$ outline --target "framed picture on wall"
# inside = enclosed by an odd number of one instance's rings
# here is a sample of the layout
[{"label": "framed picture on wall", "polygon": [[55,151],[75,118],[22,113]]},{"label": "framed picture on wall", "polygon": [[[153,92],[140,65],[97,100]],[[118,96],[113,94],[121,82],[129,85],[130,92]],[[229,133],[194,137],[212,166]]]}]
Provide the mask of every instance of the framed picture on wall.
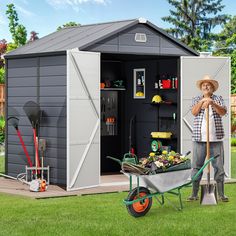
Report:
[{"label": "framed picture on wall", "polygon": [[133,98],[136,99],[144,99],[145,97],[145,68],[138,68],[133,70]]}]

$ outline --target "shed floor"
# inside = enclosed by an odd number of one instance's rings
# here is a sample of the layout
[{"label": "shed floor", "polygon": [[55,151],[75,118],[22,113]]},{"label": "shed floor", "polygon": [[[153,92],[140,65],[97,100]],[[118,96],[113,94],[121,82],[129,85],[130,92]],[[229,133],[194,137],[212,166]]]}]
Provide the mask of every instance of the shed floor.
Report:
[{"label": "shed floor", "polygon": [[[49,185],[47,191],[43,192],[29,192],[29,186],[21,183],[17,181],[0,177],[0,192],[3,193],[16,195],[33,198],[38,199],[58,197],[77,196],[93,194],[107,193],[118,192],[129,191],[129,183],[128,178],[123,175],[106,175],[101,177],[101,182],[100,186],[96,187],[79,190],[69,192],[62,188],[56,185]],[[226,183],[236,183],[236,179],[225,180]],[[202,184],[206,183],[202,180]]]},{"label": "shed floor", "polygon": [[73,191],[66,191],[62,187],[55,185],[49,185],[47,191],[43,192],[33,192],[29,191],[29,186],[20,182],[13,180],[1,177],[0,178],[0,192],[10,194],[17,195],[34,198],[36,199],[47,198],[60,197],[73,196],[93,194],[104,193],[118,192],[127,191],[129,190],[129,182],[127,177],[126,177],[122,174],[118,174],[116,175],[107,175],[101,176],[101,182],[100,186],[84,189]]}]

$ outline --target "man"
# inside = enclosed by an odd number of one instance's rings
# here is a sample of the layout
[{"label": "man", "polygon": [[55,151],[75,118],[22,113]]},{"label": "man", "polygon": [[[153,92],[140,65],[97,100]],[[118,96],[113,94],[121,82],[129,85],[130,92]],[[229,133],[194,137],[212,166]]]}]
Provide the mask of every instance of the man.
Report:
[{"label": "man", "polygon": [[[213,94],[218,88],[219,86],[217,81],[212,79],[209,75],[205,75],[202,80],[197,81],[197,87],[202,91],[202,95],[193,98],[192,109],[192,113],[194,116],[193,141],[193,165],[192,176],[196,174],[203,165],[205,160],[206,154],[206,140],[207,136],[206,123],[206,108],[209,107],[209,130],[210,152],[210,156],[214,156],[220,154],[218,158],[211,163],[214,169],[214,178],[217,184],[218,195],[220,200],[224,202],[228,202],[229,201],[228,197],[224,195],[224,175],[225,175],[223,163],[224,163],[224,156],[223,143],[224,131],[222,123],[222,116],[226,115],[227,110],[222,97],[217,95]],[[198,193],[200,181],[202,177],[202,173],[193,184],[192,195],[187,199],[190,201],[198,200]]]}]

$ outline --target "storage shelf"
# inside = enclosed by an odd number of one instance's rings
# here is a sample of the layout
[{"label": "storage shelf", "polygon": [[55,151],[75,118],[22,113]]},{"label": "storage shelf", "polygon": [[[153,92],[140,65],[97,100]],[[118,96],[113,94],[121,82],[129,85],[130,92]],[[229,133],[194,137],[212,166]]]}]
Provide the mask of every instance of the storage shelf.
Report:
[{"label": "storage shelf", "polygon": [[170,140],[177,141],[177,137],[175,136],[174,136],[170,138],[153,138],[152,136],[148,136],[147,138],[147,136],[143,136],[143,138],[147,139],[151,139],[149,138],[154,139],[158,139],[156,140],[160,139],[165,140]]},{"label": "storage shelf", "polygon": [[127,89],[124,88],[101,88],[101,91],[123,91]]},{"label": "storage shelf", "polygon": [[172,89],[173,88],[167,89],[153,88],[154,90],[163,91],[169,91],[167,92],[172,91],[178,92],[177,91],[179,90],[174,88]]},{"label": "storage shelf", "polygon": [[148,103],[146,104],[150,104],[155,106],[166,105],[177,105],[177,102],[164,102],[156,103],[150,102],[152,103]]},{"label": "storage shelf", "polygon": [[149,137],[152,139],[156,139],[169,140],[177,140],[177,137],[165,138],[154,138],[151,136]]}]

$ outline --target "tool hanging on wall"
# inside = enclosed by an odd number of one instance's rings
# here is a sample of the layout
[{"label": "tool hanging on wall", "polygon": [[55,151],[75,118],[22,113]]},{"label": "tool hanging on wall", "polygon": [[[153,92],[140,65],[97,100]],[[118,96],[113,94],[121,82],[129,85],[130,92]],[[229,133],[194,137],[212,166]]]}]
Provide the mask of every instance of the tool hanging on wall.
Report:
[{"label": "tool hanging on wall", "polygon": [[135,154],[135,143],[133,135],[134,137],[135,135],[135,131],[134,127],[136,120],[136,116],[134,116],[136,115],[132,116],[130,120],[129,135],[129,153],[132,154],[130,155]]},{"label": "tool hanging on wall", "polygon": [[9,123],[10,124],[14,127],[16,131],[22,147],[26,156],[27,160],[28,163],[31,168],[33,165],[31,161],[31,159],[27,150],[21,134],[19,128],[18,130],[19,119],[16,117],[10,117],[7,119]]},{"label": "tool hanging on wall", "polygon": [[115,130],[116,118],[114,117],[107,117],[106,120],[107,131],[108,135],[115,135]]},{"label": "tool hanging on wall", "polygon": [[[36,170],[39,165],[40,167],[40,163],[38,149],[38,137],[39,125],[40,115],[41,113],[40,108],[38,104],[32,101],[27,101],[23,107],[23,108],[32,126],[33,130],[34,141],[35,151],[35,162]],[[39,171],[36,172],[39,174]]]}]

